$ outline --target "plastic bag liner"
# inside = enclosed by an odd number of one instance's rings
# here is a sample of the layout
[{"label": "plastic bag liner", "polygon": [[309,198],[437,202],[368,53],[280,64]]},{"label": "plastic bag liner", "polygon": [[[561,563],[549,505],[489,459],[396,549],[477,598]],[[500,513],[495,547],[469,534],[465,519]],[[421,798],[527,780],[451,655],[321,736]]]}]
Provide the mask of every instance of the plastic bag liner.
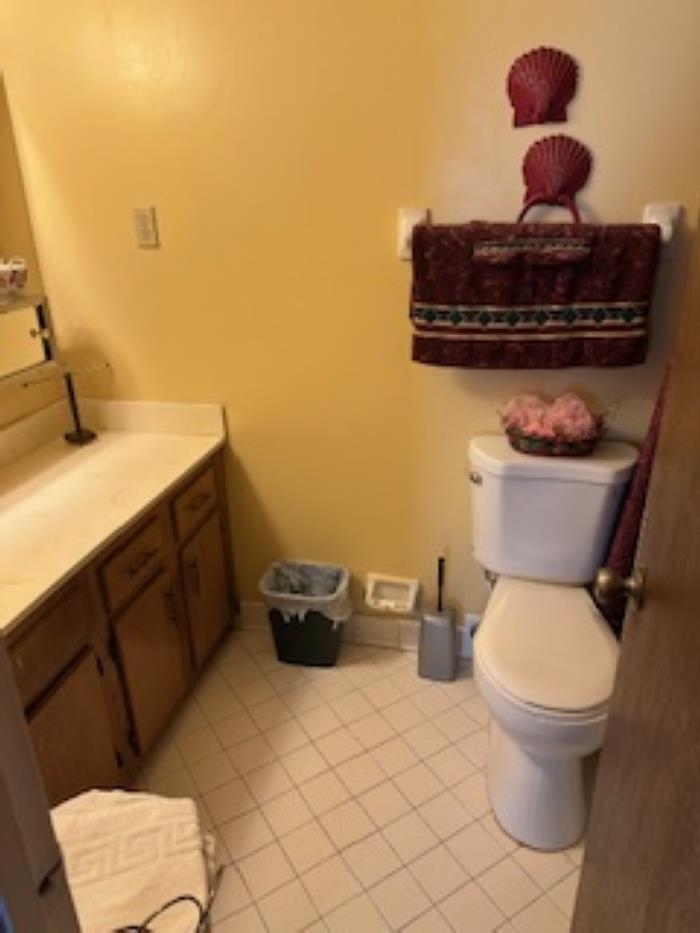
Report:
[{"label": "plastic bag liner", "polygon": [[334,627],[348,619],[352,612],[349,590],[350,571],[342,567],[327,564],[298,561],[300,562],[273,562],[260,581],[259,589],[268,607],[279,611],[287,623],[294,617],[303,622],[308,611],[316,611],[323,614],[334,623]]}]

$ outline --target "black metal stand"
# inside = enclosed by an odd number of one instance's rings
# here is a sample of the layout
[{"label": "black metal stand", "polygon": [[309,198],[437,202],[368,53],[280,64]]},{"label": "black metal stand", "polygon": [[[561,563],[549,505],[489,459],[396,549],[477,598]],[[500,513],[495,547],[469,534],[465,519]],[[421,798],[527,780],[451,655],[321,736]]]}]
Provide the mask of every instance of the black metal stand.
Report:
[{"label": "black metal stand", "polygon": [[64,434],[65,440],[69,443],[80,446],[85,445],[93,441],[97,438],[97,434],[93,431],[84,427],[81,422],[71,372],[65,372],[63,376],[74,426],[74,430]]}]

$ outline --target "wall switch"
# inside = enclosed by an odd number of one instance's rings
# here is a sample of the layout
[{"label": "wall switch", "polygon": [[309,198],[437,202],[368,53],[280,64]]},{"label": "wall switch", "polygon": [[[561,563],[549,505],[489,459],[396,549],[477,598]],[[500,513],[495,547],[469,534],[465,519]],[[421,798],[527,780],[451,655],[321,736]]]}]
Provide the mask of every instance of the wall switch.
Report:
[{"label": "wall switch", "polygon": [[408,260],[412,259],[412,236],[413,228],[418,224],[427,222],[429,218],[429,210],[426,208],[410,208],[404,207],[399,209],[398,216],[398,234],[397,251],[399,259]]},{"label": "wall switch", "polygon": [[154,249],[160,247],[159,237],[156,216],[156,210],[154,206],[142,208],[135,208],[133,211],[133,217],[137,244],[139,248],[150,248]]}]

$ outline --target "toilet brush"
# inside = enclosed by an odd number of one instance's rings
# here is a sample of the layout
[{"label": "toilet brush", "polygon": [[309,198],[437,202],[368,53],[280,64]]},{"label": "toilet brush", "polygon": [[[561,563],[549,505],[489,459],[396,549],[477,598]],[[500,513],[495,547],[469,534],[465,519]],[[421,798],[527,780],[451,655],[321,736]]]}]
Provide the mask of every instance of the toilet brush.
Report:
[{"label": "toilet brush", "polygon": [[423,614],[421,620],[418,659],[418,672],[420,676],[431,680],[446,681],[455,679],[457,655],[456,651],[454,614],[452,610],[443,608],[443,596],[445,565],[445,557],[441,555],[438,559],[437,570],[437,610]]}]

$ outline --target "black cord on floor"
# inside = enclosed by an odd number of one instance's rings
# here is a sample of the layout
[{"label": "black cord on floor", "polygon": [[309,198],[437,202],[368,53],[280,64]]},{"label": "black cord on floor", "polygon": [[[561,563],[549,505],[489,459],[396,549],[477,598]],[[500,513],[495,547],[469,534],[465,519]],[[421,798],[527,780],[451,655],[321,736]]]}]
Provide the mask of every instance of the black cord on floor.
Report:
[{"label": "black cord on floor", "polygon": [[194,933],[198,933],[202,930],[209,911],[194,895],[185,894],[174,898],[164,904],[139,924],[123,926],[114,930],[113,933],[153,933],[147,925],[178,903],[189,902],[196,906],[198,913],[198,920]]}]

